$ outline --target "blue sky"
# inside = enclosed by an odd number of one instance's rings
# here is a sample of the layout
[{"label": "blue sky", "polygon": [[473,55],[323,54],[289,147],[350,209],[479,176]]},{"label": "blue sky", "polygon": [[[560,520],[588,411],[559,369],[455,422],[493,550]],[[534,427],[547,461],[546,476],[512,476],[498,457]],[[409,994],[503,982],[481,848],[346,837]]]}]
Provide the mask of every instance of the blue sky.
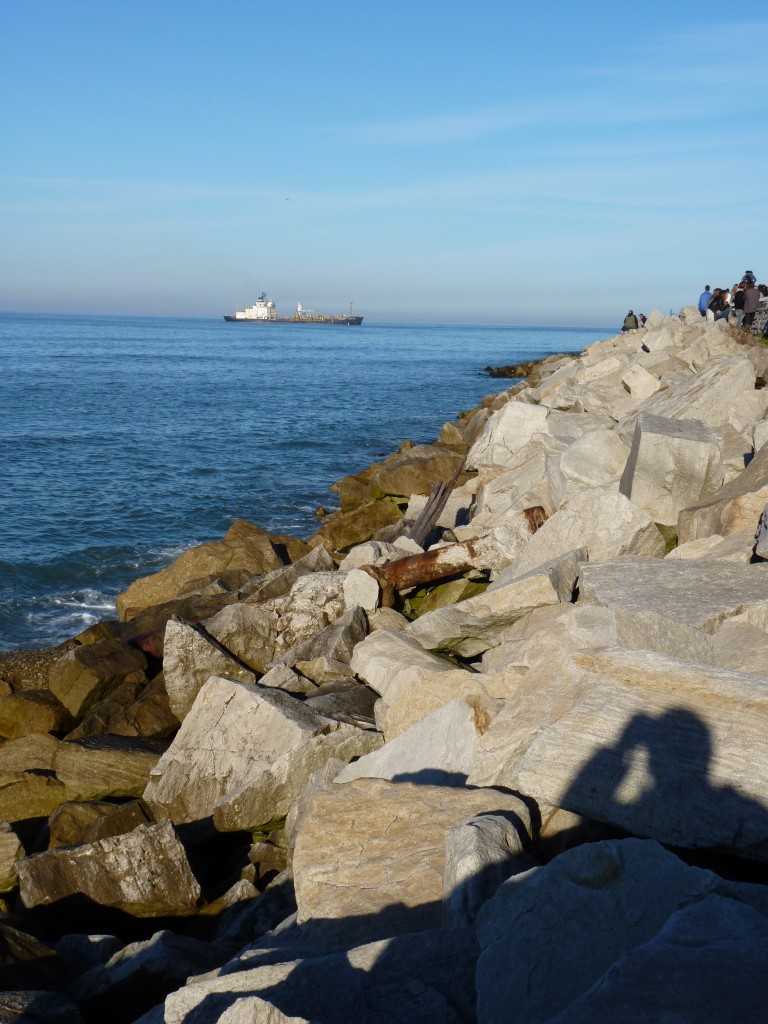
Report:
[{"label": "blue sky", "polygon": [[707,2],[608,4],[481,2],[246,2],[242,0],[0,0],[0,310],[219,316],[267,291],[286,314],[299,302],[334,312],[349,305],[372,320],[538,324],[619,325],[627,309],[667,311],[695,301],[704,283],[729,285],[747,268],[768,279],[766,177],[768,16]]}]

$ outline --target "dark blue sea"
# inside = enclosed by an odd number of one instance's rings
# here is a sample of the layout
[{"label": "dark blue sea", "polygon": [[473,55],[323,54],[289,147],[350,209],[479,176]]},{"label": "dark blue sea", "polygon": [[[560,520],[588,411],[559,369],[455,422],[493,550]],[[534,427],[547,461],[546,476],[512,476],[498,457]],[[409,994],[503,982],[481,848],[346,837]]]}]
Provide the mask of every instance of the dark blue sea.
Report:
[{"label": "dark blue sea", "polygon": [[329,485],[395,450],[402,440],[434,442],[443,423],[513,382],[490,379],[483,369],[561,351],[574,351],[616,332],[610,328],[580,329],[363,323],[361,327],[231,325],[223,320],[0,314],[0,650],[51,645],[114,613],[113,598],[135,578],[161,569],[189,546],[222,537],[235,518],[246,518],[272,531],[307,536],[317,528],[316,507],[336,507]]}]

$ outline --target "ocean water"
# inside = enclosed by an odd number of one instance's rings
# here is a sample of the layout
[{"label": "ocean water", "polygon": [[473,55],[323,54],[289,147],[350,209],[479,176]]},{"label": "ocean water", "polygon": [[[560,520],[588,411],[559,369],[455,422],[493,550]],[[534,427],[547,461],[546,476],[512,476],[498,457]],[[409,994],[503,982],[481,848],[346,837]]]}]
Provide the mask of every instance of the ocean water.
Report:
[{"label": "ocean water", "polygon": [[67,638],[93,622],[114,615],[114,597],[136,577],[159,570],[189,546],[222,537],[235,518],[246,518],[272,531],[307,536],[317,528],[316,507],[336,508],[331,483],[394,451],[402,440],[434,442],[443,423],[513,382],[489,378],[483,368],[580,348],[616,332],[609,328],[581,329],[362,323],[360,327],[259,326],[204,319],[0,314],[0,650],[47,646]]}]

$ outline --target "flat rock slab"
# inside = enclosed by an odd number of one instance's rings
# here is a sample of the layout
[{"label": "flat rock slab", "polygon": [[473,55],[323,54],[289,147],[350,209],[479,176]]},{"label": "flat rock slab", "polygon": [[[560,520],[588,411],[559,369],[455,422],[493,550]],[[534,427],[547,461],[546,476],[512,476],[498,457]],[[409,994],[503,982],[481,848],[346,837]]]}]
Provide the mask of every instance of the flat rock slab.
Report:
[{"label": "flat rock slab", "polygon": [[[591,843],[561,854],[546,866],[509,879],[479,911],[477,926],[482,951],[477,970],[478,1024],[492,1024],[511,1019],[538,1024],[562,1019],[558,1015],[591,989],[620,958],[653,939],[678,910],[714,895],[751,905],[762,915],[766,908],[763,887],[725,881],[713,873],[688,866],[654,842],[636,840]],[[664,1020],[668,1017],[652,1015],[626,1018],[635,1022]],[[611,1013],[593,1015],[591,1021],[620,1020]],[[645,975],[645,988],[654,990],[657,974]],[[702,971],[707,969],[708,957],[704,952],[698,962]],[[691,956],[696,958],[699,942],[690,945]],[[720,1023],[740,1018],[714,1018]],[[750,938],[745,934],[745,948],[749,948]]]},{"label": "flat rock slab", "polygon": [[492,789],[457,789],[371,779],[360,779],[341,785],[332,785],[314,793],[301,821],[294,850],[294,869],[299,922],[310,922],[320,932],[333,921],[339,934],[378,937],[439,926],[444,892],[445,838],[451,829],[479,813],[510,813],[516,816],[521,834],[527,835],[531,824],[526,804],[512,794]]},{"label": "flat rock slab", "polygon": [[719,560],[713,561],[656,559],[631,556],[596,564],[583,564],[580,582],[580,598],[582,602],[607,606],[617,613],[621,611],[634,617],[642,617],[647,621],[674,622],[711,633],[726,619],[752,608],[760,610],[768,609],[768,564],[743,565]]},{"label": "flat rock slab", "polygon": [[143,797],[157,818],[178,823],[196,821],[215,814],[217,826],[226,830],[254,827],[286,814],[301,792],[310,774],[333,755],[346,761],[367,752],[382,741],[379,736],[319,715],[295,698],[279,690],[253,687],[213,676],[203,687],[170,748],[153,770]]},{"label": "flat rock slab", "polygon": [[424,673],[453,672],[457,669],[452,663],[426,650],[418,640],[409,635],[407,631],[382,628],[370,634],[354,648],[350,664],[351,670],[391,704],[410,689]]},{"label": "flat rock slab", "polygon": [[575,653],[561,663],[555,685],[530,689],[495,719],[481,741],[485,753],[479,755],[469,783],[504,785],[544,802],[674,846],[727,849],[753,859],[768,860],[768,677],[716,668],[644,651],[607,650]]},{"label": "flat rock slab", "polygon": [[19,863],[20,896],[27,908],[51,904],[70,896],[82,895],[102,905],[117,908],[137,916],[146,917],[192,913],[201,898],[200,888],[190,868],[184,849],[170,824],[143,826],[126,835],[107,838],[92,844],[74,847],[61,847],[28,857]]}]

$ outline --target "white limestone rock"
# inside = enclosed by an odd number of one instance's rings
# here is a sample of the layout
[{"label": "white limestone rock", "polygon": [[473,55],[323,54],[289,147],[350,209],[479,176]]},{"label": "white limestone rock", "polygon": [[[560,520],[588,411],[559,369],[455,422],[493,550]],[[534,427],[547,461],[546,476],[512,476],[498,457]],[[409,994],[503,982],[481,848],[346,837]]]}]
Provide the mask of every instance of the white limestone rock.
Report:
[{"label": "white limestone rock", "polygon": [[678,536],[680,544],[714,534],[725,536],[743,529],[756,529],[764,508],[768,500],[768,447],[763,447],[754,457],[743,471],[710,496],[682,510],[678,520]]},{"label": "white limestone rock", "polygon": [[286,814],[300,794],[307,778],[332,756],[347,760],[366,752],[382,741],[377,735],[325,718],[281,690],[253,688],[215,676],[205,684],[172,744],[154,768],[143,797],[157,820],[179,824],[214,816],[218,827],[223,830],[254,827]]},{"label": "white limestone rock", "polygon": [[177,719],[183,721],[200,689],[211,676],[218,675],[244,683],[255,683],[258,677],[258,672],[247,668],[238,660],[228,656],[190,625],[176,619],[170,619],[166,626],[163,653],[163,665],[164,681],[170,707]]},{"label": "white limestone rock", "polygon": [[452,828],[479,813],[512,813],[527,842],[531,822],[526,804],[513,794],[491,789],[469,789],[360,778],[342,785],[334,783],[313,795],[297,835],[293,859],[299,922],[312,934],[312,922],[334,922],[351,932],[372,937],[433,927],[440,924],[445,868],[445,837]]},{"label": "white limestone rock", "polygon": [[383,628],[371,634],[355,647],[350,664],[352,671],[391,704],[411,687],[424,673],[445,672],[455,672],[455,665],[443,658],[429,652],[406,630],[394,630]]},{"label": "white limestone rock", "polygon": [[647,414],[641,416],[636,425],[631,448],[620,482],[620,491],[637,506],[647,511],[656,523],[676,526],[680,511],[717,491],[723,480],[721,439],[701,422],[694,420],[679,421]]},{"label": "white limestone rock", "polygon": [[555,508],[560,509],[581,491],[598,486],[612,486],[617,487],[630,453],[628,448],[617,433],[611,430],[601,430],[584,434],[570,444],[556,459],[550,460],[547,469],[549,484]]},{"label": "white limestone rock", "polygon": [[477,752],[479,736],[485,731],[500,707],[500,703],[486,696],[477,695],[470,697],[458,697],[425,717],[379,749],[346,766],[335,778],[335,783],[346,783],[358,778],[376,778],[436,785],[464,785]]},{"label": "white limestone rock", "polygon": [[379,585],[373,577],[361,569],[352,569],[346,574],[343,584],[343,597],[347,609],[353,609],[360,606],[367,612],[372,612],[378,607],[381,597],[381,591]]},{"label": "white limestone rock", "polygon": [[657,377],[655,376],[639,362],[636,361],[627,366],[622,375],[622,382],[628,390],[633,400],[638,403],[643,401],[660,390],[661,384]]},{"label": "white limestone rock", "polygon": [[498,466],[505,467],[524,445],[528,443],[535,434],[547,432],[547,420],[549,412],[547,408],[518,401],[511,401],[490,418],[482,434],[469,451],[466,464],[468,469],[478,469],[489,466]]},{"label": "white limestone rock", "polygon": [[551,560],[578,548],[586,547],[590,562],[604,561],[617,555],[638,554],[661,558],[665,552],[664,539],[649,514],[632,503],[623,495],[605,488],[599,487],[585,490],[576,495],[567,506],[548,519],[532,537],[514,564],[514,571],[522,575]]},{"label": "white limestone rock", "polygon": [[716,534],[683,543],[674,548],[665,556],[665,560],[695,560],[702,559],[707,560],[714,559],[730,561],[740,564],[749,564],[752,560],[755,550],[755,536],[753,530],[747,529],[722,537]]},{"label": "white limestone rock", "polygon": [[498,715],[480,742],[483,749],[468,780],[470,785],[504,785],[550,804],[673,846],[726,848],[753,859],[768,860],[768,811],[764,804],[768,770],[768,744],[764,743],[768,718],[768,678],[670,658],[652,652],[608,649],[575,653],[560,666],[555,687],[522,687],[517,707]]},{"label": "white limestone rock", "polygon": [[674,622],[710,633],[715,632],[724,620],[750,609],[765,613],[768,609],[768,566],[763,564],[743,565],[722,561],[651,559],[633,556],[598,564],[583,565],[580,583],[580,601],[604,605],[616,612],[623,609],[637,620],[644,619],[650,628],[663,628],[663,622]]}]

